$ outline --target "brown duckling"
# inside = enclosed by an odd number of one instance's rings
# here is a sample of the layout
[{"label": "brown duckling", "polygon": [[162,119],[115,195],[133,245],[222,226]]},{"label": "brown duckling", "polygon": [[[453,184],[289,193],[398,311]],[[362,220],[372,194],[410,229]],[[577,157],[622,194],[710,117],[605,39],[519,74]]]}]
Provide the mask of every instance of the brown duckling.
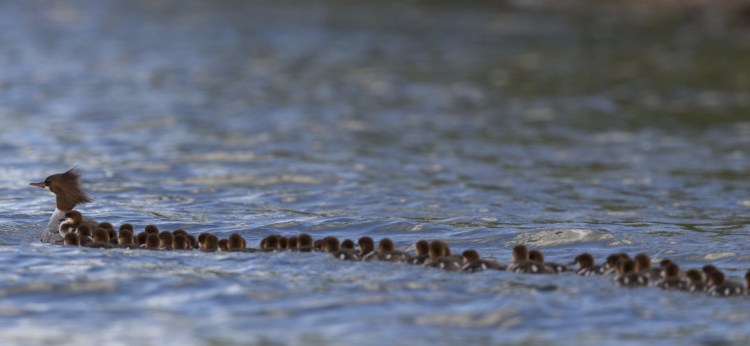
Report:
[{"label": "brown duckling", "polygon": [[630,259],[630,256],[625,253],[616,253],[608,256],[604,265],[604,274],[617,274],[619,263],[626,260]]},{"label": "brown duckling", "polygon": [[376,255],[374,251],[374,240],[368,236],[364,236],[360,238],[359,237],[358,242],[360,250],[359,249],[358,257],[363,261],[370,261],[374,259]]},{"label": "brown duckling", "polygon": [[92,237],[93,233],[91,228],[90,226],[86,224],[82,224],[77,228],[76,232],[78,233],[80,242],[82,246],[86,246],[87,245],[93,241]]},{"label": "brown duckling", "polygon": [[345,250],[343,249],[354,251],[352,252],[356,251],[356,247],[354,242],[350,239],[346,239],[341,242],[341,247],[340,245],[341,250]]},{"label": "brown duckling", "polygon": [[330,253],[338,252],[340,249],[340,245],[339,241],[336,237],[330,236],[328,236],[323,238],[322,243],[323,241],[322,250],[323,252]]},{"label": "brown duckling", "polygon": [[219,248],[219,251],[223,252],[227,252],[228,250],[228,239],[220,239],[218,244]]},{"label": "brown duckling", "polygon": [[200,247],[200,245],[196,237],[191,234],[187,234],[186,237],[188,240],[188,249],[199,249]]},{"label": "brown duckling", "polygon": [[154,233],[148,233],[146,239],[145,245],[144,248],[148,250],[160,250],[160,243],[161,243],[160,239],[158,235]]},{"label": "brown duckling", "polygon": [[545,262],[543,253],[539,250],[529,250],[529,260],[543,265],[545,272],[552,273],[558,273],[568,271],[570,270],[568,266],[552,262]]},{"label": "brown duckling", "polygon": [[172,249],[175,250],[187,250],[192,249],[192,245],[190,244],[188,239],[185,234],[181,233],[175,234],[173,233]]},{"label": "brown duckling", "polygon": [[706,289],[703,272],[697,269],[691,269],[686,272],[686,281],[684,289],[690,292],[704,292]]},{"label": "brown duckling", "polygon": [[462,253],[463,258],[463,262],[462,271],[467,272],[476,272],[493,269],[494,270],[507,270],[506,266],[501,265],[498,261],[485,260],[481,259],[479,254],[476,250],[470,249],[466,250]]},{"label": "brown duckling", "polygon": [[134,242],[134,240],[133,231],[129,229],[125,228],[120,230],[120,233],[118,239],[118,248],[126,248],[131,249],[138,248],[138,247]]},{"label": "brown duckling", "polygon": [[636,272],[636,263],[632,260],[626,260],[620,262],[618,273],[614,279],[616,282],[622,286],[631,287],[647,286],[649,283],[649,279],[647,275],[640,273]]},{"label": "brown duckling", "polygon": [[576,274],[584,276],[599,275],[604,274],[605,268],[601,266],[595,265],[594,258],[593,256],[587,253],[584,253],[577,256],[574,260],[574,262],[577,266]]},{"label": "brown duckling", "polygon": [[323,245],[324,243],[322,239],[318,239],[313,242],[313,250],[317,252],[322,252],[323,250]]},{"label": "brown duckling", "polygon": [[409,263],[415,265],[423,265],[425,260],[429,258],[429,254],[430,248],[428,240],[421,239],[415,244],[415,248],[416,256],[411,258]]},{"label": "brown duckling", "polygon": [[205,238],[203,243],[202,244],[201,251],[206,252],[214,252],[218,251],[218,244],[219,240],[217,236],[209,233]]},{"label": "brown duckling", "polygon": [[145,232],[142,232],[138,233],[135,240],[136,240],[136,245],[141,248],[145,247],[146,241],[149,234]]},{"label": "brown duckling", "polygon": [[722,296],[722,297],[743,295],[744,291],[742,286],[734,282],[727,281],[722,271],[717,270],[710,273],[707,283],[708,288],[706,292],[712,296]]},{"label": "brown duckling", "polygon": [[109,235],[108,231],[104,228],[97,227],[93,232],[93,241],[85,246],[95,248],[102,248],[109,249],[115,247],[110,243]]},{"label": "brown duckling", "polygon": [[685,290],[686,282],[679,277],[680,270],[678,265],[670,261],[664,266],[664,270],[662,272],[663,276],[661,280],[656,284],[661,288],[667,290]]},{"label": "brown duckling", "polygon": [[298,239],[296,236],[292,236],[287,239],[287,246],[286,250],[289,251],[296,251],[298,246]]},{"label": "brown duckling", "polygon": [[254,252],[254,249],[250,249],[246,248],[246,242],[244,238],[238,233],[232,233],[229,237],[227,243],[227,247],[228,251],[233,252]]},{"label": "brown duckling", "polygon": [[288,242],[288,238],[279,235],[277,239],[277,251],[285,251],[287,250]]},{"label": "brown duckling", "polygon": [[359,261],[360,259],[356,251],[354,242],[350,239],[345,239],[341,244],[339,251],[333,252],[333,256],[339,259],[344,260]]},{"label": "brown duckling", "polygon": [[264,238],[261,243],[261,251],[268,252],[273,252],[277,251],[278,247],[278,236],[276,235],[271,235]]},{"label": "brown duckling", "polygon": [[312,252],[313,250],[313,244],[314,242],[312,236],[306,233],[301,233],[303,234],[298,235],[297,247],[297,251],[302,252]]},{"label": "brown duckling", "polygon": [[123,223],[125,224],[121,224],[118,230],[119,231],[121,232],[122,230],[126,229],[130,230],[134,235],[134,228],[132,224],[128,223]]},{"label": "brown duckling", "polygon": [[144,231],[145,232],[148,234],[154,234],[158,236],[158,235],[160,232],[157,226],[152,224],[148,224],[150,225],[145,226]]},{"label": "brown duckling", "polygon": [[108,228],[107,231],[110,239],[110,243],[115,246],[119,245],[118,244],[118,240],[119,240],[117,233],[114,229],[110,228]]},{"label": "brown duckling", "polygon": [[450,248],[445,242],[438,240],[433,240],[429,245],[429,258],[425,260],[423,265],[426,266],[437,268],[449,271],[460,271],[462,266],[462,258],[457,258],[451,255]]},{"label": "brown duckling", "polygon": [[65,237],[66,234],[71,233],[76,231],[77,227],[83,224],[83,216],[79,211],[73,210],[64,214],[64,217],[58,228],[58,232],[61,237]]},{"label": "brown duckling", "polygon": [[662,276],[662,272],[661,268],[652,268],[651,260],[647,254],[643,253],[639,253],[634,256],[635,268],[635,272],[644,275],[648,278],[650,282],[657,282]]},{"label": "brown duckling", "polygon": [[171,250],[172,248],[173,239],[173,235],[171,232],[167,231],[163,231],[158,234],[158,235],[160,243],[159,244],[159,248],[162,249],[167,250]]},{"label": "brown duckling", "polygon": [[62,243],[66,246],[81,246],[80,239],[78,234],[73,232],[74,233],[66,233],[64,239],[64,243]]},{"label": "brown duckling", "polygon": [[379,261],[383,261],[405,263],[409,261],[409,255],[403,252],[396,250],[393,241],[389,238],[384,238],[380,240],[378,249],[377,258]]},{"label": "brown duckling", "polygon": [[541,263],[536,262],[529,259],[529,253],[527,247],[523,245],[518,245],[513,248],[512,253],[512,263],[507,266],[507,270],[515,273],[536,274],[550,274]]}]

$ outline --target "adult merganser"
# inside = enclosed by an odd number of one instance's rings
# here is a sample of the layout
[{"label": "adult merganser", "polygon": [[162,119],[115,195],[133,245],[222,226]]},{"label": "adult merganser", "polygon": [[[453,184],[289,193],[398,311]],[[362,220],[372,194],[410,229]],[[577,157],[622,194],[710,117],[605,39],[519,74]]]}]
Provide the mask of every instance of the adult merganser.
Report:
[{"label": "adult merganser", "polygon": [[[41,241],[47,243],[62,243],[63,239],[59,232],[59,226],[62,221],[66,213],[72,211],[76,205],[89,203],[93,201],[92,197],[83,189],[79,181],[81,174],[79,170],[75,167],[65,172],[52,175],[47,177],[43,182],[35,183],[30,183],[30,185],[42,188],[47,188],[56,195],[56,208],[52,215],[46,228],[42,234]],[[97,225],[96,221],[84,218],[83,222],[93,228]]]}]

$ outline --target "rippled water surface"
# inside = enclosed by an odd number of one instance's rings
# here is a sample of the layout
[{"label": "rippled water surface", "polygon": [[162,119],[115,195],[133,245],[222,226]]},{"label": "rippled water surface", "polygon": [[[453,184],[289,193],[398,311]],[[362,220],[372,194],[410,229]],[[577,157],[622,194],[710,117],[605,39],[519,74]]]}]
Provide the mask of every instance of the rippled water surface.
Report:
[{"label": "rippled water surface", "polygon": [[299,1],[75,1],[71,2],[3,1],[0,5],[0,336],[3,344],[139,344],[143,345],[324,344],[409,345],[422,344],[705,344],[750,342],[750,304],[746,298],[721,299],[655,289],[628,290],[614,286],[608,277],[527,276],[504,273],[460,274],[387,263],[345,263],[321,254],[215,254],[62,248],[37,241],[54,207],[53,195],[27,185],[78,164],[96,201],[78,209],[99,221],[213,232],[223,237],[238,230],[254,245],[269,234],[389,238],[408,251],[418,239],[444,239],[456,250],[471,248],[507,263],[512,245],[523,243],[542,249],[550,260],[566,262],[586,250],[601,260],[611,252],[645,252],[658,259],[671,258],[685,268],[714,263],[738,281],[750,264],[750,69],[750,32],[745,24],[687,11],[664,15],[599,6],[584,11],[498,3]]}]

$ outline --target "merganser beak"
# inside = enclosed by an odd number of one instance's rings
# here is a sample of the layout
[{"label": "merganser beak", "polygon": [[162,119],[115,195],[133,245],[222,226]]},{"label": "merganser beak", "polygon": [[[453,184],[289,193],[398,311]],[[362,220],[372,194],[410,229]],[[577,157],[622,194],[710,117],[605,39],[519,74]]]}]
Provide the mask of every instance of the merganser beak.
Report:
[{"label": "merganser beak", "polygon": [[30,183],[31,186],[35,186],[41,188],[45,188],[46,186],[47,185],[43,182],[38,182],[40,183]]}]

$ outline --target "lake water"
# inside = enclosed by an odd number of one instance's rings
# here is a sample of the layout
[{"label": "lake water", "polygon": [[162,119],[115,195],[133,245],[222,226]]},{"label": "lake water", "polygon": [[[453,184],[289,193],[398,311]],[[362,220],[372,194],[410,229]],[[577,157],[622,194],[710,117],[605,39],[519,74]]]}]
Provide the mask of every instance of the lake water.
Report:
[{"label": "lake water", "polygon": [[444,239],[456,251],[474,247],[483,255],[508,263],[512,246],[521,243],[543,250],[550,261],[568,262],[581,252],[591,252],[600,262],[611,252],[646,252],[657,260],[669,257],[685,268],[714,263],[737,281],[750,266],[750,29],[742,23],[718,23],[699,11],[662,15],[601,5],[583,9],[534,7],[534,2],[461,4],[452,2],[356,2],[332,1],[74,1],[70,2],[8,1],[0,3],[0,334],[3,345],[58,344],[93,345],[258,345],[578,344],[750,344],[750,302],[745,298],[717,298],[653,288],[626,289],[615,286],[610,277],[536,276],[500,272],[464,274],[386,263],[346,263],[322,254],[161,252],[67,248],[38,242],[55,204],[52,194],[27,185],[78,164],[96,201],[77,209],[100,221],[202,232],[241,233],[253,247],[268,234],[392,238],[400,249],[412,251],[418,239]]}]

